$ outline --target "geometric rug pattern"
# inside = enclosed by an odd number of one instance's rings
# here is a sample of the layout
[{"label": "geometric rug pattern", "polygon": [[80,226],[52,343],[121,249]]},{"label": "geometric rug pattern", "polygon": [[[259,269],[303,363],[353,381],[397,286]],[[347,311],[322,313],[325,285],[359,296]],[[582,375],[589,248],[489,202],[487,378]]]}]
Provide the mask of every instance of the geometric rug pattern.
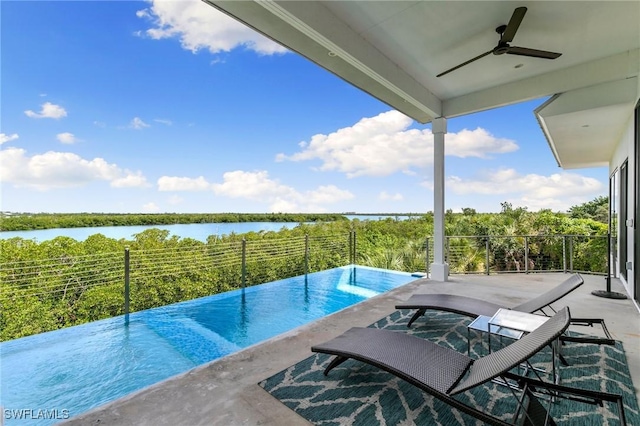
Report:
[{"label": "geometric rug pattern", "polygon": [[[327,377],[322,373],[332,357],[325,354],[314,354],[259,383],[266,391],[313,424],[326,426],[353,425],[373,426],[377,425],[390,426],[429,425],[451,426],[456,425],[480,426],[482,423],[400,379],[375,367],[350,359],[332,370]],[[626,420],[629,425],[640,425],[640,412],[622,343],[618,342],[613,346],[569,342],[562,346],[561,352],[569,365],[559,367],[562,385],[623,395]],[[475,358],[487,354],[486,338],[473,332],[468,334],[467,327],[471,318],[447,312],[429,311],[408,329],[406,325],[413,311],[399,310],[369,326],[412,334],[466,354],[470,335],[471,356]],[[551,414],[558,425],[595,426],[619,424],[617,408],[605,403],[605,407],[557,398],[551,409]],[[515,398],[509,388],[489,382],[456,396],[461,401],[510,422],[516,406]],[[551,350],[543,350],[530,361],[534,367],[551,371]],[[543,373],[539,373],[544,381],[551,380]]]}]

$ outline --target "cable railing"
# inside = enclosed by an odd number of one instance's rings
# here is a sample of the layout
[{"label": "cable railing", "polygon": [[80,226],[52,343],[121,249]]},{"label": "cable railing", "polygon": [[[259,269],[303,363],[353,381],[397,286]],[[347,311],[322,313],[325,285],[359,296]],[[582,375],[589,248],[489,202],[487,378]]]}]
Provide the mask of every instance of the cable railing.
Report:
[{"label": "cable railing", "polygon": [[[355,246],[355,233],[350,233],[347,239],[344,235],[227,242],[188,247],[130,250],[129,273],[136,279],[169,277],[179,274],[214,272],[221,268],[238,268],[239,272],[243,265],[268,263],[273,266],[278,263],[285,263],[292,276],[300,272],[318,271],[325,267],[341,266],[365,259],[364,253],[351,252],[351,246]],[[538,236],[447,236],[445,258],[453,274],[463,273],[546,272],[582,272],[605,274],[607,265],[606,236],[562,235]],[[74,256],[66,254],[56,258],[16,261],[3,263],[0,270],[5,296],[26,296],[56,291],[61,288],[86,287],[124,281],[125,262],[122,253],[110,253]],[[428,273],[429,264],[433,261],[433,239],[428,237],[422,247],[425,252],[424,271]],[[255,278],[251,280],[238,274],[240,287],[260,284]],[[326,259],[334,259],[329,266]]]},{"label": "cable railing", "polygon": [[0,279],[3,284],[2,294],[8,298],[15,297],[40,296],[52,293],[67,292],[71,290],[82,289],[111,282],[118,282],[122,284],[123,258],[121,253],[106,253],[94,255],[76,255],[64,254],[57,258],[27,260],[1,263],[0,272]]},{"label": "cable railing", "polygon": [[[29,315],[52,316],[47,327],[53,329],[132,312],[346,265],[352,264],[427,273],[433,260],[433,238],[427,237],[418,241],[407,241],[402,250],[384,248],[358,241],[355,231],[340,234],[226,241],[221,240],[154,248],[126,248],[121,252],[76,255],[62,251],[54,257],[43,259],[7,261],[0,264],[0,324],[4,329],[9,324],[28,323]],[[486,274],[552,272],[579,272],[607,274],[607,236],[561,235],[515,236],[446,236],[445,258],[452,274]],[[2,340],[26,335],[15,331],[2,331]]]},{"label": "cable railing", "polygon": [[[602,275],[607,274],[607,250],[608,236],[604,235],[589,236],[585,235],[514,235],[512,236],[447,236],[445,240],[445,261],[449,264],[450,272],[454,274],[529,273],[540,272],[578,272]],[[433,259],[433,239],[427,238],[425,246],[427,251],[427,273],[429,264]]]}]

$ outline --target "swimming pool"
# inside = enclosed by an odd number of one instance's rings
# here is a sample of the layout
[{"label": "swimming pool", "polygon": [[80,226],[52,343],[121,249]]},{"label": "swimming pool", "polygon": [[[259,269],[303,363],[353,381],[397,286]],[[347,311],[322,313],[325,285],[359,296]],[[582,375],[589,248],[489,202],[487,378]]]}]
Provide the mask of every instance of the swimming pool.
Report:
[{"label": "swimming pool", "polygon": [[6,424],[50,425],[210,361],[214,360],[335,312],[416,279],[408,273],[351,265],[170,305],[131,314],[127,327],[122,316],[0,343],[0,370],[2,415]]}]

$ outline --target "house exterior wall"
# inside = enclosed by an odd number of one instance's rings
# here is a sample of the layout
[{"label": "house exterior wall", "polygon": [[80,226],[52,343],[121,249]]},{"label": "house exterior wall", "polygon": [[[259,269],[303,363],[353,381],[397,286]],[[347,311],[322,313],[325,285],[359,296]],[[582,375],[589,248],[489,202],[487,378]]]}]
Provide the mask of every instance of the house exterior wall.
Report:
[{"label": "house exterior wall", "polygon": [[[627,219],[633,219],[634,223],[640,218],[635,218],[635,206],[638,201],[635,198],[637,182],[635,176],[635,171],[638,165],[635,164],[635,154],[634,145],[635,141],[634,118],[634,113],[631,111],[629,118],[609,165],[609,174],[611,175],[622,166],[626,160],[629,173],[627,188],[628,199],[626,215]],[[637,300],[639,299],[638,295],[634,294],[634,280],[637,279],[638,268],[640,265],[636,265],[634,261],[634,251],[637,249],[634,244],[635,238],[634,231],[638,226],[627,226],[627,224],[618,222],[617,236],[620,236],[623,232],[627,234],[628,247],[626,259],[621,258],[621,248],[618,244],[617,251],[617,259],[619,259],[619,264],[624,265],[628,262],[632,262],[632,268],[627,270],[627,277],[620,276],[620,279],[631,297]],[[616,194],[616,203],[619,198]]]}]

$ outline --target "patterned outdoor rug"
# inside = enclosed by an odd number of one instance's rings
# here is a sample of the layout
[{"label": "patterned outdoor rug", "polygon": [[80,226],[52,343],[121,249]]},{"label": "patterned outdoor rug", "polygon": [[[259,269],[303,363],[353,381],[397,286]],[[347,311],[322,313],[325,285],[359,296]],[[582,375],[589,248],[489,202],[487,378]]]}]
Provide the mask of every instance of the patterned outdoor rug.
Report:
[{"label": "patterned outdoor rug", "polygon": [[[258,384],[281,402],[312,423],[319,425],[442,425],[481,425],[478,421],[386,372],[358,361],[350,360],[335,368],[325,378],[323,371],[331,357],[324,354],[315,354]],[[624,397],[625,413],[628,425],[640,425],[640,414],[623,347],[618,341],[615,346],[569,343],[562,347],[562,353],[570,366],[560,366],[562,385],[620,394]],[[467,352],[467,328],[470,318],[450,313],[430,311],[409,329],[405,328],[412,312],[408,310],[399,310],[375,323],[371,327],[399,330],[419,336],[463,353]],[[552,415],[559,425],[619,425],[616,408],[607,403],[604,407],[559,399],[553,404]],[[466,403],[507,421],[511,421],[516,404],[513,395],[507,387],[489,383],[478,387],[455,397]],[[474,359],[487,353],[486,339],[471,332],[471,355]],[[541,352],[532,359],[533,366],[551,371],[551,350]]]}]

